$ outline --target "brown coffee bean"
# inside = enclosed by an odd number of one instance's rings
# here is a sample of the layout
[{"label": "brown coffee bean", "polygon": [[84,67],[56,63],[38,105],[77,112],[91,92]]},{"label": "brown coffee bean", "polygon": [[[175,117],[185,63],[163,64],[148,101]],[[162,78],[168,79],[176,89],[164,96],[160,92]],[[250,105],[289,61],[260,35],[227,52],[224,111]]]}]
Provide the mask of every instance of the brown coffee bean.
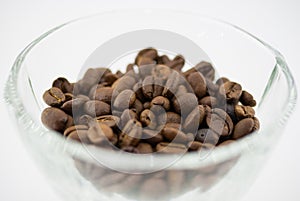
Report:
[{"label": "brown coffee bean", "polygon": [[215,76],[215,70],[211,63],[210,63],[203,61],[199,63],[194,67],[198,72],[199,72],[205,77],[209,80],[214,80]]},{"label": "brown coffee bean", "polygon": [[171,68],[165,65],[156,65],[152,70],[151,74],[152,74],[153,77],[160,78],[163,80],[167,80],[172,71],[173,70],[169,69]]},{"label": "brown coffee bean", "polygon": [[119,94],[114,101],[113,105],[114,107],[115,108],[119,110],[124,110],[131,107],[134,103],[136,99],[136,96],[134,91],[127,89],[126,89]]},{"label": "brown coffee bean", "polygon": [[203,97],[201,100],[200,98],[199,104],[205,105],[209,105],[211,107],[216,107],[216,106],[218,102],[217,103],[217,98],[216,98],[212,96],[207,96]]},{"label": "brown coffee bean", "polygon": [[175,70],[177,71],[181,71],[181,70],[183,67],[185,63],[185,60],[182,55],[177,55],[173,60],[165,63],[165,65],[169,66],[170,68]]},{"label": "brown coffee bean", "polygon": [[63,133],[62,132],[65,130],[68,119],[68,115],[63,111],[57,108],[51,107],[50,107],[43,110],[41,118],[43,124],[50,129]]},{"label": "brown coffee bean", "polygon": [[123,77],[114,82],[112,86],[110,86],[114,89],[114,93],[118,94],[119,93],[127,89],[132,89],[133,87],[136,83],[135,77],[134,79],[133,77],[126,75],[123,76]]},{"label": "brown coffee bean", "polygon": [[156,148],[157,152],[161,153],[172,154],[180,154],[180,153],[182,154],[186,152],[187,150],[186,146],[182,144],[172,143],[162,142],[158,144],[157,144]]},{"label": "brown coffee bean", "polygon": [[152,145],[155,145],[163,141],[163,137],[160,133],[160,132],[156,130],[144,129],[143,129],[142,133],[142,137],[143,141],[144,141]]},{"label": "brown coffee bean", "polygon": [[246,118],[250,118],[254,117],[255,113],[254,109],[251,107],[250,106],[236,105],[234,110],[235,112],[235,114],[238,120],[240,120]]},{"label": "brown coffee bean", "polygon": [[230,81],[228,78],[224,77],[220,77],[216,82],[216,84],[220,86],[226,82]]},{"label": "brown coffee bean", "polygon": [[169,99],[165,98],[167,97],[160,96],[158,96],[153,99],[152,100],[150,105],[153,106],[153,105],[157,105],[162,106],[165,110],[169,110],[170,108],[170,103]]},{"label": "brown coffee bean", "polygon": [[141,58],[148,58],[152,60],[156,60],[158,56],[157,50],[153,48],[148,48],[141,50],[137,55],[137,56],[135,60],[135,64],[139,64],[138,63]]},{"label": "brown coffee bean", "polygon": [[43,94],[43,98],[46,104],[50,106],[57,107],[58,107],[63,104],[63,103],[65,100],[65,96],[63,92],[58,88],[56,87],[52,87]]},{"label": "brown coffee bean", "polygon": [[92,101],[87,101],[84,105],[84,111],[89,115],[93,117],[105,115],[107,115],[111,113],[111,110],[110,105],[102,101],[94,100],[90,100]]},{"label": "brown coffee bean", "polygon": [[201,73],[199,72],[193,72],[195,73],[191,73],[187,78],[187,80],[191,86],[194,91],[195,95],[200,99],[205,96],[206,92],[206,83],[205,79]]},{"label": "brown coffee bean", "polygon": [[234,129],[233,135],[233,139],[238,139],[252,132],[253,132],[254,128],[254,122],[253,118],[247,118],[243,119],[237,123]]},{"label": "brown coffee bean", "polygon": [[100,87],[102,88],[97,88],[95,92],[91,98],[92,99],[93,99],[105,102],[109,104],[111,104],[112,97],[113,93],[113,88],[109,87]]},{"label": "brown coffee bean", "polygon": [[87,136],[92,143],[96,145],[100,145],[106,142],[110,141],[110,142],[114,141],[115,136],[111,128],[107,125],[103,123],[96,123],[88,128]]},{"label": "brown coffee bean", "polygon": [[118,75],[114,74],[110,72],[108,72],[108,74],[107,72],[103,78],[103,82],[105,82],[108,84],[106,85],[111,85],[119,78]]},{"label": "brown coffee bean", "polygon": [[153,64],[153,66],[156,62],[152,59],[148,57],[140,57],[137,61],[137,66],[142,67],[143,66],[147,66]]},{"label": "brown coffee bean", "polygon": [[189,132],[196,133],[194,132],[198,130],[198,128],[203,121],[205,116],[205,110],[203,106],[202,105],[198,105],[187,117],[183,125],[184,131]]},{"label": "brown coffee bean", "polygon": [[239,100],[241,96],[242,92],[242,88],[240,84],[233,82],[227,81],[229,82],[226,82],[222,85],[220,87],[219,92],[221,95],[225,95],[227,103],[237,103]]},{"label": "brown coffee bean", "polygon": [[94,121],[94,118],[89,115],[83,115],[81,116],[80,116],[77,123],[80,125],[89,125],[90,123],[94,123],[95,119]]},{"label": "brown coffee bean", "polygon": [[228,136],[232,133],[233,129],[233,123],[231,119],[227,113],[223,110],[218,108],[213,108],[210,114],[209,112],[206,118],[206,122],[209,127],[210,128],[215,132],[223,136]]},{"label": "brown coffee bean", "polygon": [[111,128],[115,128],[119,125],[120,121],[120,118],[116,116],[110,115],[103,115],[98,117],[97,116],[96,121],[99,123],[104,124],[110,127]]},{"label": "brown coffee bean", "polygon": [[215,85],[211,80],[207,79],[206,79],[207,95],[210,96],[216,96],[218,93],[219,87],[216,83]]},{"label": "brown coffee bean", "polygon": [[150,109],[151,107],[151,103],[149,102],[145,102],[143,105],[144,109]]},{"label": "brown coffee bean", "polygon": [[242,91],[241,98],[240,96],[240,101],[243,105],[252,107],[256,106],[256,102],[253,97],[250,93],[246,91]]},{"label": "brown coffee bean", "polygon": [[136,96],[136,98],[140,100],[142,102],[146,101],[145,100],[145,99],[142,88],[142,80],[138,81],[133,87],[133,91],[135,92]]},{"label": "brown coffee bean", "polygon": [[161,133],[165,139],[166,139],[171,142],[183,143],[187,142],[187,138],[186,134],[179,130],[175,128],[169,127],[164,127],[161,132]]},{"label": "brown coffee bean", "polygon": [[119,138],[121,149],[122,147],[133,146],[137,146],[142,136],[142,127],[141,123],[136,120],[129,120],[122,131],[122,132]]},{"label": "brown coffee bean", "polygon": [[181,128],[181,124],[179,123],[174,123],[168,122],[170,123],[167,123],[163,126],[166,127],[170,127],[180,130]]},{"label": "brown coffee bean", "polygon": [[140,120],[143,125],[143,126],[147,127],[151,129],[155,129],[157,125],[156,117],[154,113],[150,110],[149,109],[145,109],[145,111],[144,109],[140,115]]},{"label": "brown coffee bean", "polygon": [[64,94],[65,96],[65,101],[68,101],[73,99],[74,98],[76,97],[71,93],[66,93]]},{"label": "brown coffee bean", "polygon": [[169,98],[174,96],[174,95],[176,92],[178,87],[181,83],[181,79],[180,74],[176,71],[172,71],[169,75],[164,87],[164,90],[162,91],[162,95]]},{"label": "brown coffee bean", "polygon": [[161,55],[163,56],[158,56],[157,61],[158,64],[164,64],[164,65],[169,62],[171,61],[167,55]]},{"label": "brown coffee bean", "polygon": [[74,99],[67,101],[61,106],[61,109],[65,111],[65,112],[69,114],[73,114],[80,113],[80,111],[83,107],[86,101],[85,99],[79,98],[74,98]]},{"label": "brown coffee bean", "polygon": [[128,121],[134,119],[132,120],[137,119],[138,119],[138,116],[136,112],[135,112],[131,109],[125,109],[120,118],[121,122],[121,128],[122,128],[126,125]]},{"label": "brown coffee bean", "polygon": [[90,142],[87,136],[88,127],[85,125],[77,125],[70,127],[65,130],[64,132],[64,136],[68,138],[66,139],[70,139],[85,143],[90,143]]},{"label": "brown coffee bean", "polygon": [[219,134],[216,133],[210,129],[199,129],[197,132],[196,137],[195,135],[195,140],[200,142],[202,143],[216,145],[218,142],[220,137]]},{"label": "brown coffee bean", "polygon": [[166,115],[166,123],[176,123],[180,124],[181,122],[181,116],[178,114],[174,112],[167,112]]},{"label": "brown coffee bean", "polygon": [[52,87],[56,87],[60,89],[63,93],[73,93],[73,86],[74,88],[73,84],[70,83],[66,78],[61,77],[57,78],[57,79],[53,81],[52,86]]},{"label": "brown coffee bean", "polygon": [[184,85],[180,85],[179,84],[178,89],[176,92],[175,97],[178,97],[176,98],[180,97],[180,96],[185,94],[189,92],[185,86]]},{"label": "brown coffee bean", "polygon": [[192,93],[186,93],[186,94],[179,97],[176,97],[174,101],[173,102],[173,107],[175,111],[176,112],[182,116],[184,117],[188,115],[198,104],[198,100],[196,96]]},{"label": "brown coffee bean", "polygon": [[154,90],[153,87],[154,81],[153,76],[147,76],[143,81],[142,86],[142,90],[145,98],[146,97],[148,99],[152,99],[153,97]]},{"label": "brown coffee bean", "polygon": [[134,103],[135,104],[133,104],[131,109],[138,115],[140,115],[140,113],[144,110],[142,102],[138,99],[136,99]]},{"label": "brown coffee bean", "polygon": [[139,153],[144,154],[152,153],[153,151],[153,150],[151,145],[147,143],[138,143],[140,144],[136,147],[139,152]]}]

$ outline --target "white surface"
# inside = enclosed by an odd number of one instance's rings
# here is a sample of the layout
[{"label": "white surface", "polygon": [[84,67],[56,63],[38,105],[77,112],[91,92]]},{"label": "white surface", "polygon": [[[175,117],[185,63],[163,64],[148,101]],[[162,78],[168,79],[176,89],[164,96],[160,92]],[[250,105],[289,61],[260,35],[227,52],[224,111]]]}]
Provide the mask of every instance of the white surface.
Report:
[{"label": "white surface", "polygon": [[[9,69],[18,53],[30,42],[42,33],[59,24],[68,20],[107,9],[120,8],[153,8],[157,7],[189,9],[197,11],[206,15],[223,19],[241,27],[272,45],[284,54],[296,80],[300,80],[300,63],[299,59],[300,33],[299,21],[300,17],[300,1],[295,0],[267,1],[252,0],[247,2],[241,1],[206,1],[192,0],[178,1],[123,1],[95,1],[91,0],[85,1],[71,1],[64,0],[55,2],[50,0],[44,1],[20,1],[0,0],[0,71],[1,101],[0,108],[1,114],[0,119],[2,130],[0,144],[0,200],[11,201],[36,201],[40,200],[47,201],[60,201],[37,169],[21,143],[15,130],[7,117],[7,112],[2,98],[4,82],[7,78]],[[281,200],[296,201],[300,200],[300,155],[299,147],[300,137],[300,128],[297,121],[300,116],[300,111],[298,106],[286,129],[284,135],[273,154],[258,178],[245,197],[244,201],[262,200],[266,201]]]}]

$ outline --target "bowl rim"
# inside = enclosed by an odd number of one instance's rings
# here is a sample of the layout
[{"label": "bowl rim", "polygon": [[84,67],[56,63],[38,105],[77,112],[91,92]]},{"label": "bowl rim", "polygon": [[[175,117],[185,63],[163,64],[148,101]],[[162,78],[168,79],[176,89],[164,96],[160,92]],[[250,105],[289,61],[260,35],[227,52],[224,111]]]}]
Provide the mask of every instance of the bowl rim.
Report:
[{"label": "bowl rim", "polygon": [[[19,124],[25,125],[32,129],[40,137],[51,135],[51,140],[55,141],[55,146],[59,146],[69,153],[81,159],[90,161],[91,159],[84,148],[81,143],[70,141],[66,141],[65,138],[54,131],[48,131],[41,125],[36,123],[26,110],[18,94],[18,78],[20,70],[25,59],[30,50],[41,41],[45,39],[50,35],[58,31],[62,28],[66,26],[74,23],[101,15],[112,14],[116,12],[121,13],[131,12],[131,9],[124,9],[120,10],[113,10],[101,12],[87,16],[82,17],[69,21],[51,29],[40,36],[25,47],[17,57],[11,69],[5,88],[4,97],[10,111],[12,111]],[[284,108],[282,117],[278,121],[280,122],[279,126],[283,127],[284,124],[291,115],[296,104],[297,96],[297,92],[295,82],[284,58],[280,52],[260,39],[241,28],[225,21],[200,14],[200,13],[182,10],[160,9],[145,9],[138,12],[150,12],[175,12],[181,14],[195,15],[204,20],[209,20],[216,23],[220,23],[236,30],[248,36],[265,47],[275,58],[278,65],[286,78],[287,84],[290,90],[289,95],[286,100],[287,103]],[[185,154],[174,164],[173,168],[192,168],[205,166],[226,161],[238,156],[246,150],[250,151],[249,142],[252,141],[257,141],[260,136],[254,134],[238,140],[236,142],[229,145],[215,148],[208,160],[201,161],[197,160],[198,153],[189,153]],[[166,155],[157,155],[154,159],[162,162],[171,157]],[[115,155],[107,150],[98,148],[97,151],[104,153],[109,157],[114,157]],[[126,162],[126,156],[124,161]]]}]

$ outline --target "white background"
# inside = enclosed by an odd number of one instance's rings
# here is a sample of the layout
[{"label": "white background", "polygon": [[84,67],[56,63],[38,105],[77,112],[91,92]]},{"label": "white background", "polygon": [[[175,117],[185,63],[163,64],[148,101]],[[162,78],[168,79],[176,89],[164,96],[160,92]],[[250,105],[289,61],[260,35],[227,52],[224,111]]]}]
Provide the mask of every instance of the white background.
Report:
[{"label": "white background", "polygon": [[[3,87],[15,58],[20,51],[31,41],[47,30],[68,20],[107,9],[120,8],[157,8],[190,9],[206,15],[223,19],[239,26],[267,42],[283,53],[297,82],[300,78],[300,59],[299,55],[300,39],[300,1],[294,0],[284,0],[263,1],[259,0],[245,1],[213,1],[189,0],[179,1],[175,0],[131,1],[102,1],[90,0],[80,1],[76,0],[70,1],[64,0],[55,2],[50,0],[42,1],[27,0],[29,1],[0,0],[0,95],[1,99],[0,108],[1,137],[0,144],[0,200],[7,201],[60,201],[36,167],[21,143],[15,130],[7,117],[7,112],[3,103]],[[275,200],[300,201],[300,196],[300,144],[300,127],[298,122],[300,113],[298,106],[286,129],[284,135],[270,159],[252,187],[242,200],[247,201],[259,200],[267,201]]]}]

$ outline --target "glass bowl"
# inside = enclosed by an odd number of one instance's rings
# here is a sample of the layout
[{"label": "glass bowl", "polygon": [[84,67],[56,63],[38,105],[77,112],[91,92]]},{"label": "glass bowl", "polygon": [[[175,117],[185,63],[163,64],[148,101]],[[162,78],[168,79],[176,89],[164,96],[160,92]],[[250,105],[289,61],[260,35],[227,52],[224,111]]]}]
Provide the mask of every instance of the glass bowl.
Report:
[{"label": "glass bowl", "polygon": [[[296,103],[296,88],[293,78],[283,57],[278,51],[245,31],[231,24],[190,12],[148,9],[142,10],[111,11],[71,21],[48,31],[28,45],[18,56],[12,68],[6,85],[5,96],[14,124],[18,127],[20,136],[51,184],[65,200],[87,200],[91,201],[116,200],[181,200],[185,199],[196,200],[238,200],[249,188],[270,153],[283,133],[283,129]],[[243,88],[251,92],[257,100],[256,112],[261,124],[259,131],[226,146],[218,147],[208,154],[190,153],[177,157],[162,155],[143,157],[130,154],[122,155],[98,148],[89,149],[78,142],[68,141],[60,134],[45,128],[40,121],[41,111],[46,107],[41,96],[55,78],[62,76],[74,81],[89,67],[106,66],[113,70],[120,69],[124,71],[126,67],[125,63],[140,49],[151,46],[168,55],[182,54],[187,57],[187,68],[202,60],[207,60],[213,63],[218,73],[242,84]],[[100,156],[101,162],[93,157]]]}]

